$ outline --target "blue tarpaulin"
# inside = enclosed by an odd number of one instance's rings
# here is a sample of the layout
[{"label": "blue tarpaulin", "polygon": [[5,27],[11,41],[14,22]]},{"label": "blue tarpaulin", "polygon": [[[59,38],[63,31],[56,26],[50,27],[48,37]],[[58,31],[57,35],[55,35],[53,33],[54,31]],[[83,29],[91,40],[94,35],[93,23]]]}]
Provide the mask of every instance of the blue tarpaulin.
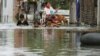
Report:
[{"label": "blue tarpaulin", "polygon": [[80,20],[80,0],[76,0],[76,17],[78,24]]}]

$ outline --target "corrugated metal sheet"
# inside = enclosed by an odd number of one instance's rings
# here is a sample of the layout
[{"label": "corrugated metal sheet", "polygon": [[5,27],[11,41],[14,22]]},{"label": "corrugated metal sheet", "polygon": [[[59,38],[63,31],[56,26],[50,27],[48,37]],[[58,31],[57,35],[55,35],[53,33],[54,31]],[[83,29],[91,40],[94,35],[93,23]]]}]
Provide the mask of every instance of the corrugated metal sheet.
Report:
[{"label": "corrugated metal sheet", "polygon": [[94,5],[95,5],[94,1],[96,0],[80,0],[80,15],[81,21],[85,23],[85,24],[89,24],[92,25],[96,24],[97,20],[95,13],[96,14],[97,13],[95,9],[96,9]]}]

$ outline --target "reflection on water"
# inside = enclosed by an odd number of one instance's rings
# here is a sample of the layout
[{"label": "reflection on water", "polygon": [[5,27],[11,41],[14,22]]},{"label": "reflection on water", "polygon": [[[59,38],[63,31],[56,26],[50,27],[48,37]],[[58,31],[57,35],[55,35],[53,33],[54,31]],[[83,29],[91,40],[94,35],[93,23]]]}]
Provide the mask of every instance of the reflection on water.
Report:
[{"label": "reflection on water", "polygon": [[65,30],[61,30],[47,29],[49,30],[42,29],[26,30],[17,29],[13,30],[0,30],[0,56],[89,56],[94,55],[94,56],[98,55],[100,56],[100,52],[99,48],[98,50],[95,48],[88,48],[80,47],[79,37],[81,36],[81,33],[68,32]]}]

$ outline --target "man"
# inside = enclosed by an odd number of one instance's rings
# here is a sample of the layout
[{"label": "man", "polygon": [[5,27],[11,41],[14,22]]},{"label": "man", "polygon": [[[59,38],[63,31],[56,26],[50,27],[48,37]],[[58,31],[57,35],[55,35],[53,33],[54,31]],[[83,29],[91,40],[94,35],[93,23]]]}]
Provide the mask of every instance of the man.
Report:
[{"label": "man", "polygon": [[24,14],[21,13],[19,16],[19,19],[17,23],[17,26],[22,25],[29,25],[27,21],[28,20],[24,18]]}]

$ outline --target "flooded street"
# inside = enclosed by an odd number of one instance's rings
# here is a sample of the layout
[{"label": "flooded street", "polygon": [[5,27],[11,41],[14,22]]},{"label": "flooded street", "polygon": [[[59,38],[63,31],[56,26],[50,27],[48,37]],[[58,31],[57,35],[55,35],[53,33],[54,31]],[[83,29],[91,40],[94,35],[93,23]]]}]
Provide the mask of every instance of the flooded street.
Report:
[{"label": "flooded street", "polygon": [[100,0],[0,0],[0,56],[100,56]]},{"label": "flooded street", "polygon": [[30,29],[32,30],[26,29],[28,30],[24,29],[23,30],[21,29],[14,29],[12,30],[0,30],[0,56],[100,56],[100,47],[98,46],[92,46],[88,47],[90,46],[84,46],[86,47],[79,45],[81,44],[80,42],[80,38],[82,34],[82,32],[78,33],[79,32],[69,32],[65,30],[61,29],[62,30],[56,29]]}]

